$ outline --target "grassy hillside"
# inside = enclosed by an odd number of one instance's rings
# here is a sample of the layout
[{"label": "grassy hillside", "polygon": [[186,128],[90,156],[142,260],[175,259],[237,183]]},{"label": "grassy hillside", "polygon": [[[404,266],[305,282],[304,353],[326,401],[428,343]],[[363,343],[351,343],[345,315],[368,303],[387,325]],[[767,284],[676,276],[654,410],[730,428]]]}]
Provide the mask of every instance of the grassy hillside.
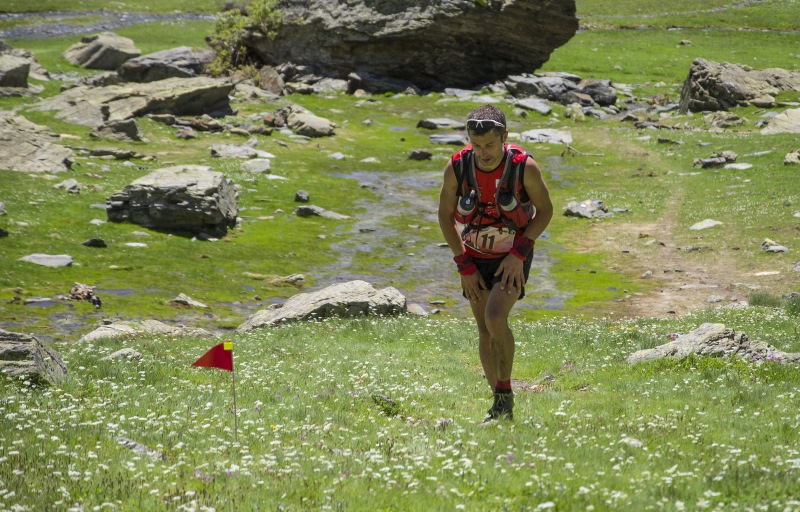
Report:
[{"label": "grassy hillside", "polygon": [[[515,422],[477,428],[491,398],[478,362],[474,332],[434,216],[441,169],[454,147],[436,147],[415,123],[427,117],[463,118],[476,104],[432,96],[293,96],[286,98],[338,123],[336,136],[302,144],[285,135],[258,136],[260,148],[275,154],[272,173],[289,179],[282,182],[242,172],[238,162],[211,158],[207,148],[215,142],[245,142],[233,135],[204,134],[197,140],[178,140],[171,129],[148,120],[139,121],[148,143],[118,144],[90,139],[88,130],[30,110],[36,99],[0,98],[0,107],[52,128],[74,147],[125,146],[156,158],[132,163],[80,156],[73,172],[50,177],[0,170],[0,199],[9,211],[0,224],[11,236],[0,239],[0,327],[52,341],[71,371],[66,381],[49,389],[0,379],[0,510],[364,510],[679,511],[800,510],[800,466],[797,448],[798,367],[699,356],[628,366],[628,354],[664,343],[704,322],[719,322],[787,352],[800,352],[799,303],[779,298],[799,286],[794,266],[800,246],[800,185],[796,168],[782,165],[783,154],[799,147],[796,135],[761,135],[753,123],[782,109],[735,108],[748,121],[740,128],[710,131],[700,115],[663,114],[674,129],[638,130],[618,119],[575,121],[557,104],[551,117],[509,115],[512,132],[545,127],[571,130],[574,150],[552,145],[529,145],[544,170],[558,212],[538,248],[527,299],[512,312],[517,341]],[[582,30],[542,68],[630,85],[618,105],[628,110],[673,102],[695,57],[766,67],[800,68],[796,1],[578,1]],[[199,242],[126,224],[91,225],[108,196],[153,169],[183,163],[209,165],[237,182],[243,224],[219,242]],[[252,312],[301,291],[271,279],[295,273],[305,274],[307,290],[352,277],[399,289],[414,301],[443,300],[442,313],[426,318],[332,320],[240,335],[228,332]],[[153,318],[212,329],[212,338],[137,337],[80,344],[71,343],[103,319]],[[180,45],[201,46],[213,23],[160,22],[119,29],[146,53]],[[8,41],[13,47],[30,49],[57,78],[44,84],[43,97],[57,94],[63,82],[90,72],[73,67],[60,56],[80,35]],[[234,340],[237,421],[233,417],[232,374],[189,366],[209,348],[227,337]],[[134,9],[132,2],[29,2],[5,0],[0,11]],[[557,214],[568,202],[600,198],[611,208],[630,210],[603,221],[578,221]],[[309,191],[313,204],[354,217],[350,222],[298,218],[293,213],[297,189]],[[751,170],[698,170],[691,162],[721,150],[735,150]],[[135,2],[136,11],[214,11],[219,2]],[[105,307],[56,299],[77,281],[97,286]],[[18,261],[31,252],[73,255],[74,266],[47,270]],[[172,309],[165,302],[182,292],[212,306],[207,313]],[[241,116],[273,111],[283,103],[235,104]],[[143,359],[100,361],[120,348],[135,348]],[[768,254],[758,248],[765,237],[787,245],[790,253]],[[724,295],[723,305],[750,299],[754,307],[716,309],[707,296]],[[84,185],[77,196],[52,187],[71,176]],[[407,160],[409,150],[426,147],[436,155],[427,163]],[[711,230],[689,231],[689,226],[708,217],[724,223]],[[107,240],[108,249],[89,249],[80,243],[95,236]],[[682,282],[719,287],[705,291],[679,290]],[[798,93],[783,93],[780,101],[797,102]],[[36,297],[54,299],[34,306],[23,302]],[[347,155],[342,162],[327,157],[336,151]]]}]

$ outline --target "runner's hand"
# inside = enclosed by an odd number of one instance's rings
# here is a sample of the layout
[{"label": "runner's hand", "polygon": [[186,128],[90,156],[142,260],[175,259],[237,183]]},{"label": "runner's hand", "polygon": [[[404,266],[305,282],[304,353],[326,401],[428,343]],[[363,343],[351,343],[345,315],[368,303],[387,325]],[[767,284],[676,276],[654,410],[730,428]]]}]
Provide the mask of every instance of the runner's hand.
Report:
[{"label": "runner's hand", "polygon": [[475,301],[480,300],[482,291],[487,289],[486,284],[479,271],[474,273],[469,275],[461,275],[462,290],[466,298],[471,301]]},{"label": "runner's hand", "polygon": [[516,293],[519,294],[524,282],[523,261],[512,254],[508,254],[503,260],[496,271],[495,276],[502,276],[500,283],[501,290],[506,290],[508,294]]}]

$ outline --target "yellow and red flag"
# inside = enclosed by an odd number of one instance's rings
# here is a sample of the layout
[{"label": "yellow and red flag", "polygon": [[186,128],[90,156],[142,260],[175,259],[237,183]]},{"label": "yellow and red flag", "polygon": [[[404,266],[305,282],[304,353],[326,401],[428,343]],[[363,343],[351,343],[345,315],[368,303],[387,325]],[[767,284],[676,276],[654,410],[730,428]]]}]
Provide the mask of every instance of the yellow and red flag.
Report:
[{"label": "yellow and red flag", "polygon": [[233,342],[228,340],[213,347],[191,365],[193,366],[217,368],[233,372],[233,360],[232,356],[233,348]]}]

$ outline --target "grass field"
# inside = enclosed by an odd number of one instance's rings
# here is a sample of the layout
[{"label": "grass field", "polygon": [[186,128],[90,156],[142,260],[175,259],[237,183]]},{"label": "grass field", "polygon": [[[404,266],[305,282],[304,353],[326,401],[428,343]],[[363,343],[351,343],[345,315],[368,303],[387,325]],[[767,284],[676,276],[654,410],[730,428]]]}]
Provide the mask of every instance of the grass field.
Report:
[{"label": "grass field", "polygon": [[[664,114],[675,130],[638,130],[616,119],[575,121],[557,104],[554,116],[509,116],[513,132],[546,127],[569,129],[582,156],[555,145],[530,145],[543,168],[557,212],[538,248],[542,254],[526,304],[511,314],[517,340],[515,421],[478,428],[491,398],[479,365],[473,330],[435,220],[439,174],[452,148],[430,147],[429,132],[415,128],[420,118],[462,118],[477,105],[432,94],[419,97],[381,95],[363,101],[347,96],[295,95],[285,98],[337,123],[336,136],[301,145],[285,135],[258,136],[260,148],[275,154],[272,173],[290,178],[282,182],[240,171],[239,162],[211,158],[208,145],[246,140],[220,134],[203,134],[198,140],[177,140],[170,128],[143,118],[139,125],[149,142],[125,145],[156,157],[155,162],[123,162],[79,156],[75,172],[51,177],[0,170],[0,199],[9,211],[0,224],[11,236],[0,239],[0,325],[50,341],[70,368],[66,382],[48,389],[0,379],[0,511],[84,510],[392,510],[556,511],[615,510],[800,511],[799,369],[788,365],[700,357],[627,365],[630,352],[659,345],[706,322],[719,322],[787,352],[800,352],[800,303],[780,298],[799,286],[793,267],[800,242],[800,184],[795,167],[782,165],[783,154],[799,147],[796,134],[763,136],[754,122],[784,109],[735,108],[748,121],[738,128],[710,132],[700,115]],[[629,110],[677,99],[692,60],[698,57],[765,68],[800,69],[800,35],[795,0],[678,2],[577,2],[582,30],[542,68],[631,85],[620,105]],[[127,224],[88,224],[105,213],[91,207],[152,169],[185,163],[209,165],[239,184],[242,224],[219,242],[204,243]],[[237,335],[231,332],[251,312],[299,292],[269,279],[304,272],[310,289],[349,275],[408,292],[436,284],[442,312],[432,317],[331,320]],[[639,278],[641,271],[682,266],[729,275],[723,294],[750,297],[751,308],[705,308],[690,314],[620,318],[631,300],[663,292],[661,281]],[[136,337],[78,344],[74,341],[103,319],[153,318],[211,329],[211,338]],[[202,47],[213,22],[160,22],[119,29],[145,53],[181,45]],[[60,54],[81,36],[7,41],[14,47],[31,49],[46,69],[72,77],[91,73],[68,64]],[[36,99],[4,98],[0,109],[14,110],[85,148],[111,145],[88,137],[88,130],[29,109]],[[82,2],[69,2],[70,9],[214,12],[220,2]],[[234,342],[238,421],[234,423],[230,372],[189,367],[208,348],[230,337]],[[577,222],[557,213],[569,202],[590,197],[627,211],[605,221]],[[59,301],[32,307],[13,300],[66,294],[75,281],[96,285],[106,305]],[[294,216],[296,190],[307,190],[317,205],[355,218],[347,223]],[[694,159],[733,149],[754,166],[747,171],[693,168]],[[33,251],[74,256],[73,267],[46,270],[17,261]],[[212,306],[206,315],[172,309],[165,302],[182,292]],[[64,2],[5,0],[0,11],[64,10]],[[383,207],[377,239],[358,233],[357,223]],[[279,103],[237,104],[240,116],[275,111]],[[100,360],[122,347],[142,353],[141,361]],[[787,254],[767,254],[758,247],[766,237],[790,247]],[[77,196],[52,187],[71,176],[85,186]],[[408,161],[408,150],[428,147],[436,156],[429,162]],[[724,223],[713,230],[691,231],[688,227],[708,217]],[[107,240],[108,250],[89,249],[80,243],[93,236]],[[43,96],[57,95],[63,79],[45,82]],[[132,440],[151,452],[130,450],[119,439]],[[799,101],[798,93],[782,93],[780,101]],[[391,193],[398,211],[383,211]],[[327,157],[336,151],[348,156],[340,163]],[[746,292],[760,273],[761,289]],[[147,249],[124,246],[129,242],[146,242]],[[669,237],[669,248],[650,243]]]}]

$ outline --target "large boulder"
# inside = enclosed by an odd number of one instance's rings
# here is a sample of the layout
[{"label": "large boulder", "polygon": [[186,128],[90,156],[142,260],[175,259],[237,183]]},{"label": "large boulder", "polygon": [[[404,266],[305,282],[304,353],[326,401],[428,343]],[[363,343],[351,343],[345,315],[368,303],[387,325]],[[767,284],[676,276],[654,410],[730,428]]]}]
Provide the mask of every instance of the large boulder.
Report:
[{"label": "large boulder", "polygon": [[212,50],[191,48],[187,46],[183,46],[157,52],[128,60],[117,69],[117,73],[122,80],[133,82],[151,82],[171,78],[181,78],[194,77],[203,73],[207,64],[214,59],[215,54]]},{"label": "large boulder", "polygon": [[490,0],[483,2],[468,0],[381,2],[366,0],[278,0],[275,7],[282,14],[282,22],[273,39],[255,30],[248,35],[245,44],[267,64],[278,65],[288,62],[308,66],[313,73],[346,80],[350,73],[381,76],[397,80],[399,84],[410,82],[422,88],[469,87],[502,79],[511,74],[534,71],[547,61],[553,51],[571,39],[578,29],[575,0]]},{"label": "large boulder", "polygon": [[292,297],[281,306],[258,311],[237,328],[237,332],[245,332],[295,321],[324,319],[330,317],[355,317],[371,315],[392,316],[402,314],[407,311],[406,299],[399,291],[392,287],[377,289],[365,281],[356,280],[330,286],[316,292],[299,294]]},{"label": "large boulder", "polygon": [[29,173],[55,173],[68,171],[75,160],[73,151],[50,141],[56,139],[48,127],[37,125],[14,113],[0,110],[0,170],[11,170]]},{"label": "large boulder", "polygon": [[205,114],[222,115],[232,112],[228,96],[234,85],[227,80],[202,77],[193,78],[172,78],[149,83],[126,83],[97,88],[82,86],[66,90],[58,95],[43,100],[32,110],[57,111],[56,117],[68,122],[85,126],[96,127],[108,121],[122,120],[152,114],[195,115]]},{"label": "large boulder", "polygon": [[680,359],[693,354],[712,357],[737,356],[751,362],[771,362],[800,363],[800,353],[784,353],[766,342],[749,340],[746,334],[727,328],[723,324],[705,323],[694,330],[658,347],[638,351],[630,355],[627,360],[630,364],[666,358]]},{"label": "large boulder", "polygon": [[67,368],[63,361],[55,351],[32,336],[7,331],[0,329],[0,371],[15,379],[26,381],[36,384],[57,384],[61,382],[68,372]]},{"label": "large boulder", "polygon": [[0,87],[11,87],[28,88],[28,77],[30,69],[30,61],[20,57],[10,54],[0,54]]},{"label": "large boulder", "polygon": [[238,207],[236,193],[233,181],[205,166],[185,165],[159,169],[134,181],[121,191],[114,194],[107,200],[107,211],[108,219],[115,222],[128,221],[153,229],[175,232],[203,233],[213,236],[223,236],[236,222]]},{"label": "large boulder", "polygon": [[684,83],[680,103],[680,109],[682,113],[690,112],[727,110],[735,106],[753,105],[768,108],[774,106],[777,94],[781,91],[800,91],[800,72],[775,68],[762,70],[756,70],[748,66],[726,63],[718,63],[697,57],[692,63],[689,74]]},{"label": "large boulder", "polygon": [[75,65],[90,69],[107,70],[115,70],[127,60],[141,55],[141,51],[136,47],[131,39],[120,36],[112,32],[104,32],[84,37],[81,42],[71,46],[63,53],[63,57],[71,63]]},{"label": "large boulder", "polygon": [[762,134],[793,133],[800,133],[800,108],[793,109],[789,109],[773,117],[761,131]]}]

